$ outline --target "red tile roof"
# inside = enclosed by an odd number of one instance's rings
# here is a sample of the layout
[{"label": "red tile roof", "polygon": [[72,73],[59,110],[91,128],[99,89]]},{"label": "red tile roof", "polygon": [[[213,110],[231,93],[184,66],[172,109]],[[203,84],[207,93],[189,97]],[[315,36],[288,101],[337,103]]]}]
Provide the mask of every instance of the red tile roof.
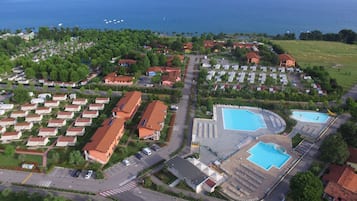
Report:
[{"label": "red tile roof", "polygon": [[279,57],[280,62],[282,60],[291,60],[295,61],[295,60],[291,55],[287,54],[280,54]]},{"label": "red tile roof", "polygon": [[[329,173],[323,176],[323,180],[330,183],[330,182],[334,183],[338,185],[342,188],[353,193],[357,193],[357,175],[351,167],[347,165],[341,166],[332,164],[329,168]],[[334,196],[335,195],[329,194],[330,195]]]},{"label": "red tile roof", "polygon": [[64,119],[52,119],[48,121],[49,125],[51,123],[61,123],[61,124],[67,121]]},{"label": "red tile roof", "polygon": [[76,137],[68,136],[59,136],[57,142],[70,142],[74,143],[76,141]]},{"label": "red tile roof", "polygon": [[118,62],[118,64],[125,64],[132,65],[137,63],[137,61],[132,59],[120,59]]},{"label": "red tile roof", "polygon": [[207,179],[205,183],[210,187],[212,188],[217,184],[215,182],[210,179]]},{"label": "red tile roof", "polygon": [[133,81],[133,77],[131,76],[119,76],[114,72],[115,73],[111,73],[106,76],[105,77],[104,79],[106,83],[109,82],[113,83],[118,82],[131,82]]},{"label": "red tile roof", "polygon": [[111,118],[104,120],[101,127],[96,130],[95,134],[91,137],[91,142],[87,143],[83,149],[84,150],[95,150],[104,153],[108,152],[108,150],[110,146],[115,139],[117,139],[118,131],[123,129],[124,127],[124,120],[120,118]]},{"label": "red tile roof", "polygon": [[36,137],[30,136],[30,139],[29,137],[28,141],[33,142],[43,142],[47,139],[49,138],[47,137]]},{"label": "red tile roof", "polygon": [[39,132],[56,132],[57,130],[57,128],[49,128],[45,127],[47,128],[41,128],[40,127]]},{"label": "red tile roof", "polygon": [[142,93],[138,91],[131,91],[133,92],[128,92],[121,98],[113,109],[112,111],[115,112],[120,112],[131,113],[136,107],[136,105],[139,99],[141,99],[141,97]]},{"label": "red tile roof", "polygon": [[0,120],[2,122],[12,122],[16,120],[13,118],[4,118]]},{"label": "red tile roof", "polygon": [[255,58],[260,59],[260,56],[255,52],[250,52],[246,54],[247,59],[250,59]]},{"label": "red tile roof", "polygon": [[86,129],[83,127],[71,127],[67,129],[67,132],[78,132],[83,131]]},{"label": "red tile roof", "polygon": [[138,126],[138,128],[147,128],[153,130],[157,130],[157,131],[161,130],[161,126],[160,124],[164,122],[166,115],[167,107],[163,102],[159,101],[152,101],[147,107],[144,113],[143,114]]},{"label": "red tile roof", "polygon": [[1,135],[4,136],[16,136],[21,132],[5,132]]}]

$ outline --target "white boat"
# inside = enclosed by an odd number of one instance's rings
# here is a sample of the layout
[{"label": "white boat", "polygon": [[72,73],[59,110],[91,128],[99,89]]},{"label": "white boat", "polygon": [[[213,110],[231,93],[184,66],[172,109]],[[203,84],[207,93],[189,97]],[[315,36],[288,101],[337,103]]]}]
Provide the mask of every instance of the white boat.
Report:
[{"label": "white boat", "polygon": [[119,21],[124,22],[124,20],[122,19]]}]

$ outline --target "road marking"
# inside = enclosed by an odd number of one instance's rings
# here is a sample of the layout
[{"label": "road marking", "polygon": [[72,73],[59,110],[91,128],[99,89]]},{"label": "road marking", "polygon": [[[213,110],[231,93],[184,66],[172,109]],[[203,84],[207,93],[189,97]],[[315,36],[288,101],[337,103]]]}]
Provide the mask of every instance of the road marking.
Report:
[{"label": "road marking", "polygon": [[24,184],[29,180],[33,173],[32,172],[20,183],[23,184]]}]

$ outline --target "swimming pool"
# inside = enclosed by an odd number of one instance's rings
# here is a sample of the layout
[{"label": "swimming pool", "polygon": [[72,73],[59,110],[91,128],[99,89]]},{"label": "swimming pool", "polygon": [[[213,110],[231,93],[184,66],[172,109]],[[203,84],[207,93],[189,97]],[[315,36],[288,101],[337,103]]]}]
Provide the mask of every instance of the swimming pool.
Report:
[{"label": "swimming pool", "polygon": [[328,114],[319,112],[309,111],[293,111],[291,117],[296,120],[299,121],[313,123],[326,123],[329,118]]},{"label": "swimming pool", "polygon": [[259,142],[249,149],[247,152],[251,154],[247,159],[251,162],[263,169],[267,171],[274,166],[275,167],[279,169],[289,160],[291,156],[285,152],[284,148],[283,148],[276,144],[272,143],[266,143],[259,141]]},{"label": "swimming pool", "polygon": [[258,129],[262,128],[266,128],[266,125],[264,120],[261,114],[258,114],[245,109],[222,108],[222,113],[223,119],[224,129],[229,130],[251,131],[255,131]]}]

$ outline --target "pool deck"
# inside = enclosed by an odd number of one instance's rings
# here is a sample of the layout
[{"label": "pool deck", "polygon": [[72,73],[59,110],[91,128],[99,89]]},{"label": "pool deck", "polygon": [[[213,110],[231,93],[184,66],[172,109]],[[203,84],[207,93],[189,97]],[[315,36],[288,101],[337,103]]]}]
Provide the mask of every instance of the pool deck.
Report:
[{"label": "pool deck", "polygon": [[[276,114],[267,110],[263,110],[259,108],[234,106],[228,105],[215,105],[213,109],[213,119],[205,119],[195,118],[193,123],[192,136],[192,144],[199,144],[200,160],[207,164],[211,163],[217,160],[222,161],[228,158],[242,147],[257,137],[267,134],[276,134],[284,131],[286,125],[284,120]],[[262,128],[255,131],[248,131],[228,130],[224,129],[222,110],[224,108],[245,109],[258,114],[261,114],[264,119],[267,128]]]},{"label": "pool deck", "polygon": [[[248,144],[244,147],[238,152],[231,156],[228,160],[224,161],[220,167],[228,176],[228,180],[222,185],[222,189],[225,194],[232,198],[236,200],[258,200],[264,197],[265,193],[269,191],[271,187],[278,181],[283,174],[292,164],[299,157],[293,152],[290,138],[288,136],[276,135],[265,135],[253,140]],[[287,162],[279,169],[275,167],[269,168],[271,169],[267,171],[256,165],[248,160],[247,159],[250,155],[247,151],[252,147],[259,141],[270,143],[274,143],[284,148],[287,154],[291,156]]]}]

